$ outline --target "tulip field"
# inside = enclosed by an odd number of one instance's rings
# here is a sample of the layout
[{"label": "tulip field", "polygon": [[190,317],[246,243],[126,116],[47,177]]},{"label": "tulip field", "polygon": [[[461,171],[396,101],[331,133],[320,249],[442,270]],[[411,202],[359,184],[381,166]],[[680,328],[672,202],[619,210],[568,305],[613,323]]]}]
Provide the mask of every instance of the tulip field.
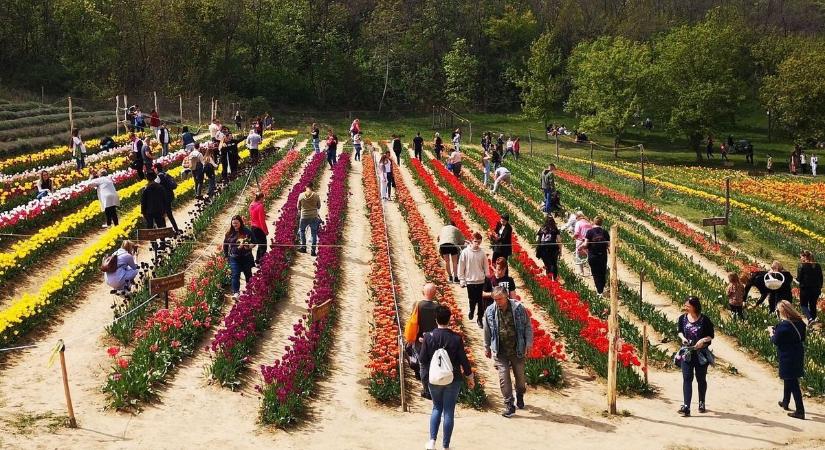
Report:
[{"label": "tulip field", "polygon": [[[775,404],[782,396],[775,349],[765,329],[777,321],[764,308],[749,307],[743,320],[734,320],[727,310],[724,274],[767,266],[772,259],[709,232],[667,206],[678,203],[717,217],[724,208],[723,178],[731,177],[731,223],[793,255],[806,248],[825,257],[824,183],[777,176],[756,179],[735,170],[650,165],[646,169],[647,194],[641,194],[639,168],[629,163],[597,162],[595,177],[589,177],[590,161],[571,156],[524,155],[503,161],[513,177],[493,194],[484,182],[481,146],[463,145],[463,171],[458,178],[426,146],[422,160],[405,148],[400,165],[392,158],[393,199],[383,200],[377,162],[390,137],[364,131],[365,145],[359,160],[346,134],[339,131],[338,161],[331,165],[324,150],[316,154],[302,125],[264,131],[261,158],[254,158],[241,140],[239,170],[207,200],[195,197],[194,179],[182,166],[187,154],[178,140],[160,160],[177,183],[173,210],[182,233],[164,241],[156,253],[148,242],[138,242],[139,275],[129,298],[112,294],[100,271],[101,260],[144,226],[139,207],[144,183],[129,166],[127,135],[114,136],[117,148],[102,151],[97,140],[86,140],[88,168],[78,171],[60,143],[0,150],[0,328],[0,448],[419,448],[426,441],[431,402],[419,395],[423,387],[403,357],[403,329],[426,282],[436,286],[436,301],[451,310],[450,328],[461,337],[476,382],[460,385],[453,442],[462,448],[592,448],[597,447],[638,448],[642,439],[652,448],[817,448],[825,436],[825,337],[816,325],[808,336],[802,383],[809,421],[793,421]],[[513,252],[508,261],[519,301],[527,309],[534,338],[525,358],[526,406],[511,419],[502,418],[498,370],[485,355],[484,333],[469,317],[467,290],[449,279],[437,247],[440,229],[451,220],[468,241],[476,230],[485,236],[482,248],[491,257],[489,236],[505,212],[513,227]],[[545,219],[538,177],[550,162],[557,164],[556,181],[564,207],[604,217],[605,228],[618,224],[619,323],[616,378],[619,414],[607,414],[609,297],[597,295],[591,277],[574,267],[572,237],[563,232],[558,281],[548,276],[536,254],[536,232]],[[676,322],[686,295],[698,295],[717,332],[712,345],[718,363],[709,371],[708,412],[686,419],[675,414],[682,399],[682,374],[670,361],[677,349]],[[268,225],[267,248],[236,298],[229,294],[230,265],[222,250],[224,236],[234,215],[248,221],[250,203],[260,191]],[[296,238],[300,195],[312,185],[322,200],[317,256],[299,250]],[[107,228],[89,172],[107,168],[120,197],[120,224]],[[0,133],[27,135],[32,120],[23,111],[0,102]],[[168,308],[150,289],[150,279],[183,272],[184,286],[170,291]],[[60,339],[65,346],[66,382],[78,428],[69,428],[64,376],[55,347]],[[58,187],[42,199],[33,198],[38,171],[47,170]],[[61,121],[60,111],[32,106],[32,117]],[[96,113],[82,113],[79,117],[93,124]]]}]

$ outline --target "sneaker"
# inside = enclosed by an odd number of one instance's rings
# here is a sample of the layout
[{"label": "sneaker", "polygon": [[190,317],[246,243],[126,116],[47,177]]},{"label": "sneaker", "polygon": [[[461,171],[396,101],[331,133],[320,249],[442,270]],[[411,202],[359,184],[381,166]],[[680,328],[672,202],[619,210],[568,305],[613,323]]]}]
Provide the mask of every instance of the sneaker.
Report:
[{"label": "sneaker", "polygon": [[468,316],[471,321],[474,317],[474,312],[471,310]]},{"label": "sneaker", "polygon": [[788,403],[784,403],[781,401],[779,401],[778,404],[781,408],[787,411],[791,411],[790,410]]},{"label": "sneaker", "polygon": [[310,253],[310,255],[314,257],[314,256],[318,256],[317,255],[315,248],[313,248]]},{"label": "sneaker", "polygon": [[479,320],[478,322],[477,320],[478,327],[481,329],[483,329],[483,322]]},{"label": "sneaker", "polygon": [[102,227],[101,228],[105,229],[109,227],[109,225],[108,224],[104,224],[100,226]]},{"label": "sneaker", "polygon": [[298,252],[305,253],[307,252],[306,247],[299,247],[297,250]]},{"label": "sneaker", "polygon": [[240,294],[238,293],[233,293],[232,296],[233,299],[236,300],[239,298]]},{"label": "sneaker", "polygon": [[435,450],[435,440],[431,439],[425,445],[425,450]]},{"label": "sneaker", "polygon": [[512,417],[516,412],[516,407],[511,404],[507,404],[502,414],[502,416],[508,418]]},{"label": "sneaker", "polygon": [[524,398],[523,394],[517,394],[516,399],[516,405],[518,408],[519,409],[524,409],[525,405],[524,402]]},{"label": "sneaker", "polygon": [[786,414],[790,417],[802,420],[805,420],[805,415],[804,411],[796,411]]},{"label": "sneaker", "polygon": [[432,400],[430,393],[426,391],[422,391],[420,395],[421,397],[426,399],[428,400]]},{"label": "sneaker", "polygon": [[699,412],[701,413],[705,413],[706,411],[705,402],[699,402],[698,409]]},{"label": "sneaker", "polygon": [[684,416],[684,417],[688,417],[690,416],[690,412],[689,408],[685,405],[682,405],[679,410],[678,412]]}]

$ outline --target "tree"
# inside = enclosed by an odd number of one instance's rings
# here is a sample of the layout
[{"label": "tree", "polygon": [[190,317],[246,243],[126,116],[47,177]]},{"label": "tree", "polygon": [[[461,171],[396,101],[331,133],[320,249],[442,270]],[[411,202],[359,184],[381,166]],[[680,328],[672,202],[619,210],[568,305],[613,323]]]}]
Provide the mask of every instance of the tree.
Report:
[{"label": "tree", "polygon": [[446,78],[445,95],[450,106],[454,108],[467,108],[475,99],[477,82],[478,60],[470,53],[470,48],[463,37],[455,40],[450,51],[443,56],[443,65]]},{"label": "tree", "polygon": [[791,133],[798,142],[804,142],[809,139],[825,140],[825,44],[817,42],[805,45],[790,53],[779,65],[776,74],[766,78],[760,93],[764,103],[772,111],[780,124]]},{"label": "tree", "polygon": [[722,17],[714,10],[709,13],[705,20],[694,25],[677,27],[654,43],[654,64],[652,70],[653,82],[648,103],[664,123],[671,137],[686,136],[699,161],[703,159],[700,147],[703,138],[733,122],[740,103],[744,100],[745,85],[737,75],[748,60],[740,23]]},{"label": "tree", "polygon": [[568,62],[568,73],[573,87],[565,109],[580,118],[579,125],[586,130],[608,134],[614,138],[614,153],[617,153],[618,142],[626,130],[634,121],[634,116],[640,112],[649,78],[651,57],[649,48],[644,44],[633,42],[622,37],[610,37],[604,36],[592,42],[579,44],[574,50]]},{"label": "tree", "polygon": [[532,44],[529,58],[527,64],[527,71],[524,77],[519,83],[522,90],[521,95],[523,112],[529,116],[543,121],[546,128],[549,117],[557,107],[562,97],[564,83],[563,58],[561,49],[557,44],[557,36],[552,33],[544,33]]}]

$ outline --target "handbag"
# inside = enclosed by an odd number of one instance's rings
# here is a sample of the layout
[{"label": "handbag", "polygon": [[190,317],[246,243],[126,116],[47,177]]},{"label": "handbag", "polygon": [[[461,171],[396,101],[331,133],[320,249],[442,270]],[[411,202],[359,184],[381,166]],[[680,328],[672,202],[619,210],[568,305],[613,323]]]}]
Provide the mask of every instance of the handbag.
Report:
[{"label": "handbag", "polygon": [[404,336],[405,341],[409,344],[414,344],[419,330],[418,314],[419,312],[418,304],[416,304],[415,308],[406,324],[405,323]]}]

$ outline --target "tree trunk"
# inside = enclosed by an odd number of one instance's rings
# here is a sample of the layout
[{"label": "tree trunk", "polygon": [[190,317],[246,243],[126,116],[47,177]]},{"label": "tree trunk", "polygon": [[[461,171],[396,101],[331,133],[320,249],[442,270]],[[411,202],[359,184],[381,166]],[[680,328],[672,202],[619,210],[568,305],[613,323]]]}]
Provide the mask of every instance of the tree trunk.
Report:
[{"label": "tree trunk", "polygon": [[691,148],[695,151],[697,158],[698,163],[703,161],[701,145],[702,135],[699,133],[694,133],[689,136],[689,141]]},{"label": "tree trunk", "polygon": [[618,159],[618,152],[619,140],[619,136],[615,136],[614,139],[614,158],[617,159]]}]

